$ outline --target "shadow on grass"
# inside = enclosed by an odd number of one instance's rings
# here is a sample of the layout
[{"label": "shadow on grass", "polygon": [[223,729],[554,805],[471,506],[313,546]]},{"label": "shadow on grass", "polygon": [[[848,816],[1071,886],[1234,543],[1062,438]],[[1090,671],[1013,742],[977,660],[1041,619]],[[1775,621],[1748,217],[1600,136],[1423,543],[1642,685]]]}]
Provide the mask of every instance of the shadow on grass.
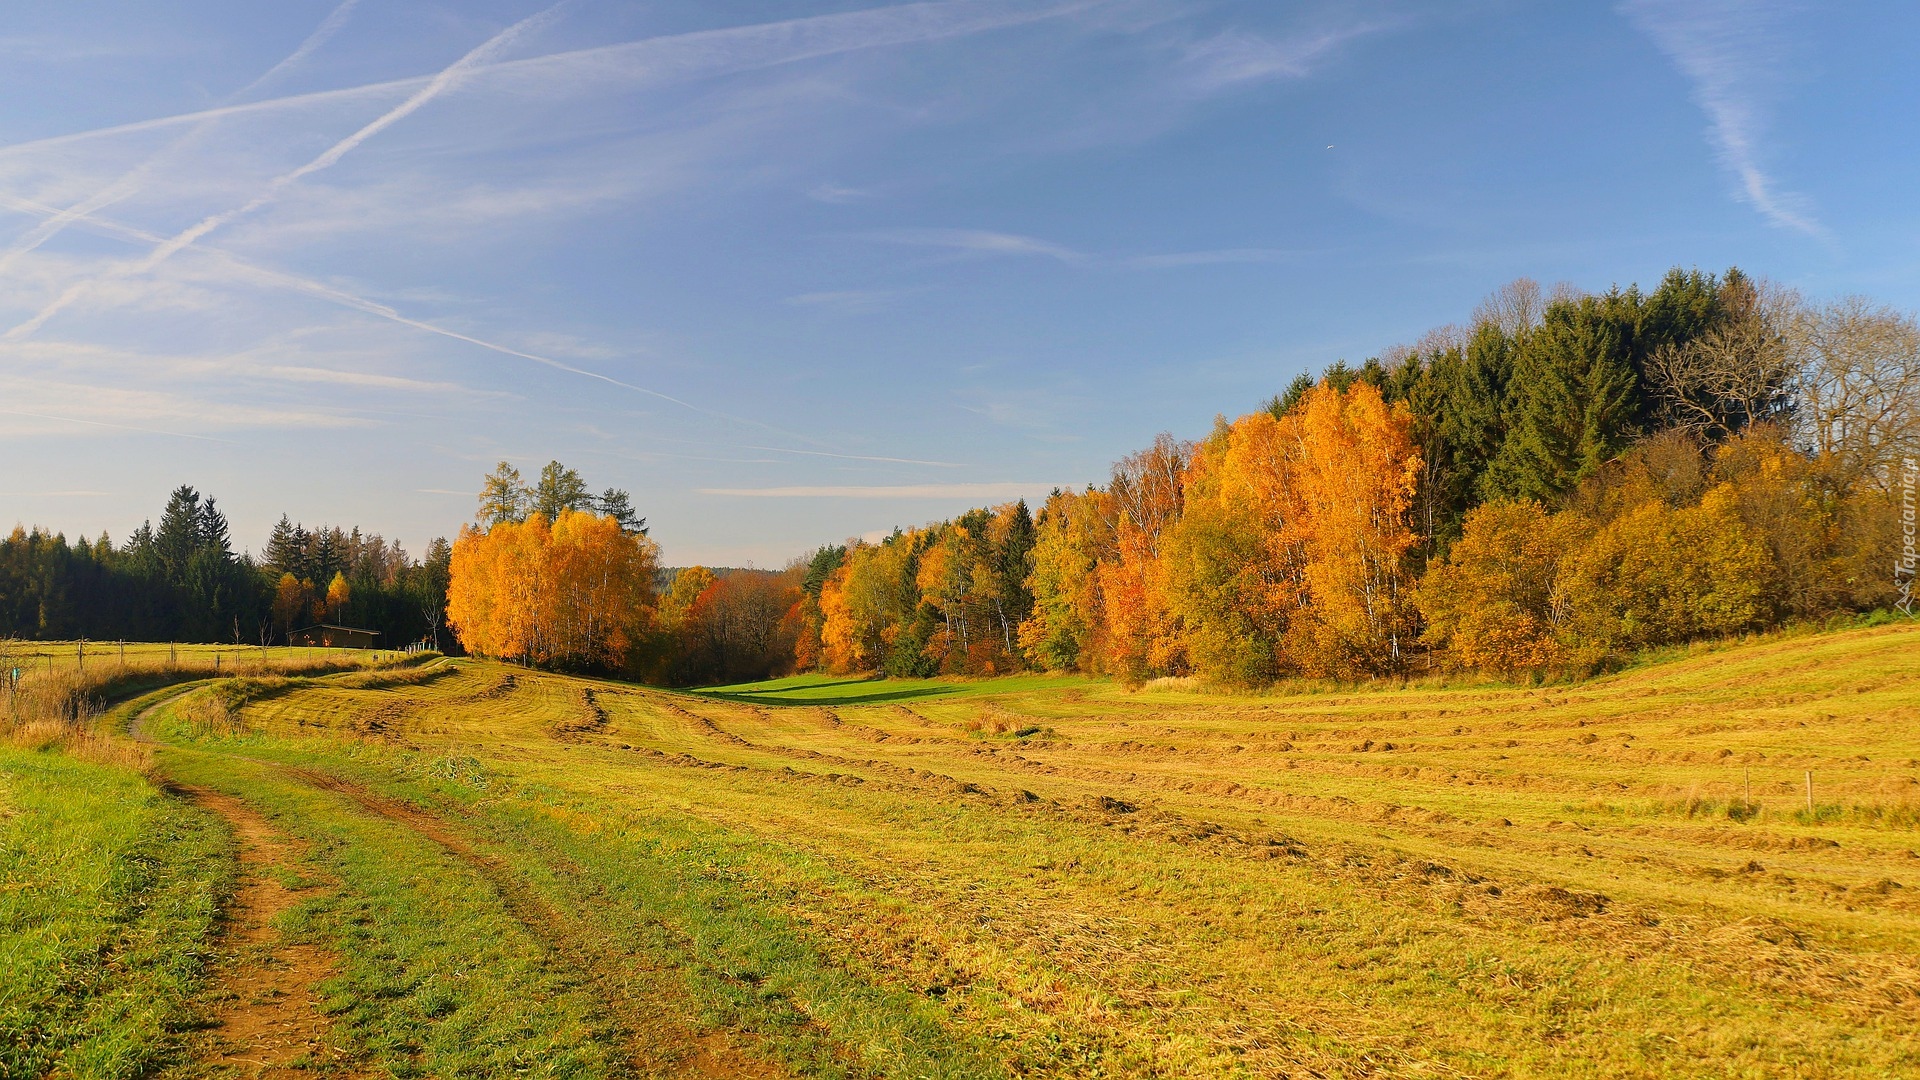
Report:
[{"label": "shadow on grass", "polygon": [[[883,703],[948,695],[959,692],[959,687],[942,685],[886,688],[892,685],[888,679],[853,679],[755,691],[717,690],[692,690],[687,692],[706,698],[758,705],[777,706],[842,706]],[[871,686],[874,692],[862,693],[821,694],[822,690],[850,686]]]}]

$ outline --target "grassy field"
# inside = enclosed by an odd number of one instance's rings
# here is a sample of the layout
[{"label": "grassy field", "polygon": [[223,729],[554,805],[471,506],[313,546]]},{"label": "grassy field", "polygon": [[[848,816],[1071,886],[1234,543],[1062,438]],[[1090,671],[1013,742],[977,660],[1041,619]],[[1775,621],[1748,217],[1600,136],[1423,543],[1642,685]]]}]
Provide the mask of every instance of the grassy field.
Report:
[{"label": "grassy field", "polygon": [[169,1033],[191,1019],[188,1001],[204,965],[220,902],[231,887],[231,843],[218,818],[166,794],[132,768],[75,759],[48,746],[0,745],[0,1077],[41,1077],[59,1064],[62,1076],[135,1077],[164,1060]]},{"label": "grassy field", "polygon": [[375,656],[389,658],[400,654],[388,650],[377,653],[338,649],[132,642],[52,642],[0,639],[0,674],[17,667],[24,678],[39,677],[122,667],[133,669],[185,668],[204,667],[210,674],[218,663],[221,669],[286,666]]},{"label": "grassy field", "polygon": [[[271,920],[283,948],[312,950],[311,1014],[333,1057],[305,1051],[307,1076],[1420,1076],[1889,1077],[1920,1072],[1920,629],[1889,626],[1699,649],[1581,685],[1298,687],[1259,696],[1221,696],[1174,684],[1138,691],[1080,678],[894,681],[801,678],[682,694],[467,661],[337,675],[222,679],[119,715],[154,746],[154,770],[185,796],[171,801],[127,773],[62,813],[94,824],[104,861],[151,829],[103,830],[112,807],[146,807],[184,829],[215,811],[285,839],[281,853],[240,878],[274,877],[288,898]],[[36,1023],[73,1045],[120,1022],[110,1003],[60,1008],[8,965],[4,1024]],[[0,901],[53,913],[54,849],[9,838],[7,880]],[[93,768],[46,752],[14,751],[4,768],[8,808],[58,789],[47,770]],[[175,1076],[219,1075],[207,1035],[155,1014]],[[216,899],[235,856],[212,842],[176,845]],[[186,917],[157,950],[191,958],[198,923]],[[6,911],[10,950],[38,946],[14,907]],[[208,1014],[240,1007],[203,989],[186,1006]],[[99,913],[103,906],[75,879],[69,906]]]}]

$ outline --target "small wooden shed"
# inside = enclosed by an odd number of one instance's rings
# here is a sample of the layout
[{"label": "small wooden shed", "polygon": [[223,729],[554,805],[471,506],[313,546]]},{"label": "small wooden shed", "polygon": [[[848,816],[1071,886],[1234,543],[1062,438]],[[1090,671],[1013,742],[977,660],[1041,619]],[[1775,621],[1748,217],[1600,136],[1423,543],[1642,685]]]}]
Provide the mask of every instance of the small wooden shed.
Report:
[{"label": "small wooden shed", "polygon": [[379,632],[370,630],[325,624],[319,624],[289,632],[289,645],[307,647],[359,649],[376,649]]}]

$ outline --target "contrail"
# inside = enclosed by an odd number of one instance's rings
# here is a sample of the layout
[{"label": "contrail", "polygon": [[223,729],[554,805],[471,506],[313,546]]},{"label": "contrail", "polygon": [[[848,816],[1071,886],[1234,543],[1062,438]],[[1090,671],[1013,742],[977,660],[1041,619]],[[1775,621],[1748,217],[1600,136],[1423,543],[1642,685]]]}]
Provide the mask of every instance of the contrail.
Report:
[{"label": "contrail", "polygon": [[[408,327],[604,383],[670,403],[696,413],[818,444],[818,440],[770,425],[699,406],[667,394],[560,361],[410,317],[389,306],[307,278],[254,264],[221,249],[200,247],[195,250],[222,263],[246,277],[296,291]],[[153,245],[166,242],[160,235],[89,213],[78,216],[81,221],[108,234]],[[21,212],[48,215],[61,213],[57,208],[0,192],[0,204]]]},{"label": "contrail", "polygon": [[[548,24],[571,0],[565,0],[502,31],[442,70],[406,100],[337,143],[311,161],[270,181],[260,194],[238,208],[210,216],[161,243],[140,262],[108,273],[105,278],[147,273],[203,237],[275,200],[284,190],[305,177],[332,166],[363,142],[418,110],[480,64],[487,62],[529,30]],[[31,318],[7,331],[5,340],[16,341],[31,335],[59,312],[90,290],[100,278],[77,281]]]},{"label": "contrail", "polygon": [[767,451],[790,454],[848,460],[898,464],[918,465],[947,468],[955,468],[968,467],[963,463],[958,463],[894,457],[833,453],[819,451],[797,450],[770,446],[746,445],[740,449]]},{"label": "contrail", "polygon": [[[1111,0],[1069,0],[1042,6],[962,0],[905,4],[711,30],[666,35],[474,66],[472,73],[537,80],[560,72],[571,82],[599,79],[631,82],[759,69],[848,52],[957,37],[1055,19],[1101,5]],[[0,156],[236,116],[400,94],[429,81],[430,76],[409,77],[223,106],[46,137],[0,146]]]},{"label": "contrail", "polygon": [[[112,182],[81,201],[42,221],[0,254],[0,273],[4,273],[19,256],[32,252],[57,235],[75,220],[111,205],[136,193],[155,167],[189,145],[212,126],[211,119],[203,120]],[[285,71],[297,66],[338,32],[360,0],[343,0],[317,28],[290,54],[260,76],[228,97],[226,103],[240,101]]]},{"label": "contrail", "polygon": [[58,421],[72,424],[112,428],[150,434],[156,434],[179,438],[230,444],[233,440],[217,438],[213,436],[185,433],[125,424],[10,409],[0,409],[0,415],[6,415]]},{"label": "contrail", "polygon": [[342,0],[320,25],[291,54],[240,90],[229,96],[229,101],[242,100],[253,91],[268,83],[281,73],[296,67],[341,29],[360,0]]}]

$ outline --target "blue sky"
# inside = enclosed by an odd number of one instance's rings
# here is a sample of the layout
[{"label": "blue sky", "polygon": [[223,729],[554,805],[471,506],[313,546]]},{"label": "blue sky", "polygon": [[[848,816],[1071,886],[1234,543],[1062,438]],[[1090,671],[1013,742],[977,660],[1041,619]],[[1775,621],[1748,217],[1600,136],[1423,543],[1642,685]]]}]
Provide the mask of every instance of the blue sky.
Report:
[{"label": "blue sky", "polygon": [[1336,358],[1357,360],[1465,316],[1481,296],[1519,275],[1591,288],[1656,280],[1668,266],[1741,267],[1821,297],[1859,291],[1908,309],[1920,305],[1918,7],[1901,5],[1184,2],[1180,0],[960,0],[918,4],[419,0],[38,4],[8,0],[0,15],[0,518],[122,538],[184,481],[218,497],[243,545],[257,550],[277,517],[357,525],[421,547],[470,518],[480,476],[501,457],[531,473],[552,457],[632,494],[672,563],[777,564],[814,545],[1103,478],[1110,462],[1165,430],[1194,436]]}]

